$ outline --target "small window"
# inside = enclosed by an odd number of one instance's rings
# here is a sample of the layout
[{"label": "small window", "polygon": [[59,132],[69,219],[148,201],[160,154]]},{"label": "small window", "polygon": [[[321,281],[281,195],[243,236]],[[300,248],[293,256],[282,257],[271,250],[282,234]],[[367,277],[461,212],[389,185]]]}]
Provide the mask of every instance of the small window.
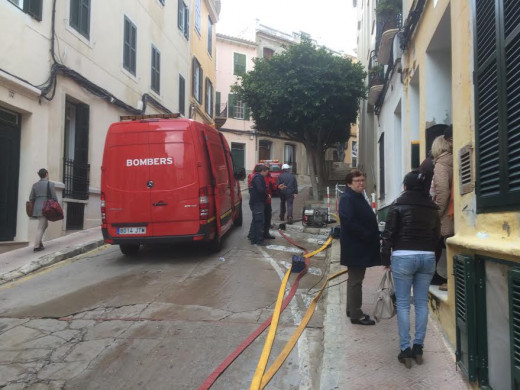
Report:
[{"label": "small window", "polygon": [[203,73],[200,64],[196,58],[194,58],[193,61],[193,68],[192,93],[193,97],[198,101],[196,102],[202,103],[202,93]]},{"label": "small window", "polygon": [[42,0],[8,0],[13,4],[38,21],[42,21]]},{"label": "small window", "polygon": [[269,48],[265,48],[264,46],[263,51],[263,58],[271,58],[274,54],[274,50]]},{"label": "small window", "polygon": [[210,56],[212,56],[213,42],[213,25],[210,17],[208,15],[208,52]]},{"label": "small window", "polygon": [[183,76],[179,74],[179,112],[183,115],[185,115],[185,80]]},{"label": "small window", "polygon": [[70,26],[77,30],[80,34],[89,39],[90,27],[90,0],[70,0]]},{"label": "small window", "polygon": [[358,155],[358,145],[357,141],[352,141],[352,159],[351,166],[353,167],[357,167]]},{"label": "small window", "polygon": [[127,70],[134,75],[136,74],[136,38],[137,30],[135,25],[125,16],[124,23],[124,40],[123,63],[123,67]]},{"label": "small window", "polygon": [[239,76],[243,75],[246,71],[246,54],[234,53],[234,69],[233,74]]},{"label": "small window", "polygon": [[185,37],[187,40],[189,37],[189,11],[188,7],[184,1],[182,0],[178,0],[178,27]]},{"label": "small window", "polygon": [[195,28],[199,35],[201,35],[201,0],[195,0]]},{"label": "small window", "polygon": [[207,114],[211,117],[213,117],[213,86],[209,78],[206,78],[205,87],[206,94],[205,95],[205,110]]},{"label": "small window", "polygon": [[156,93],[160,94],[160,53],[156,47],[152,45],[151,60],[151,89]]}]

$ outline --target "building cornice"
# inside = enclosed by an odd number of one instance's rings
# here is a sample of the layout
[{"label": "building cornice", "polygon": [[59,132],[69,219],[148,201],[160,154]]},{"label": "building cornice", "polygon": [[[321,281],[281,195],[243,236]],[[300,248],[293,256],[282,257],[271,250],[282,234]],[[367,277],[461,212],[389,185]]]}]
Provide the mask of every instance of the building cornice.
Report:
[{"label": "building cornice", "polygon": [[244,39],[230,36],[218,33],[216,34],[217,40],[227,41],[232,43],[236,43],[256,48],[257,46],[256,42],[251,41]]},{"label": "building cornice", "polygon": [[205,0],[206,5],[208,10],[209,16],[210,17],[213,24],[217,23],[219,19],[220,7],[220,0]]},{"label": "building cornice", "polygon": [[0,85],[4,85],[6,88],[14,90],[14,91],[26,96],[35,98],[41,96],[41,90],[32,85],[28,82],[20,79],[0,69]]}]

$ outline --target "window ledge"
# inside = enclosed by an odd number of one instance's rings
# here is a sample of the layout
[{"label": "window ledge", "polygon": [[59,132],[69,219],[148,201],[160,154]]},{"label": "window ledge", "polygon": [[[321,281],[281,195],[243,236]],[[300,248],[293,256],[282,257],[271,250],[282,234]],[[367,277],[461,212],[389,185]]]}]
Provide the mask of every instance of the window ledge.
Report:
[{"label": "window ledge", "polygon": [[87,38],[79,32],[74,28],[70,26],[68,18],[66,21],[65,19],[66,26],[66,30],[80,41],[91,49],[94,49],[93,45],[91,41],[92,37]]},{"label": "window ledge", "polygon": [[448,291],[445,291],[439,290],[439,286],[435,285],[430,285],[429,290],[429,294],[432,295],[440,300],[445,303],[448,303]]},{"label": "window ledge", "polygon": [[457,246],[470,249],[471,251],[475,251],[484,254],[489,254],[496,257],[497,255],[504,258],[517,260],[520,256],[520,241],[517,237],[503,238],[480,232],[475,232],[475,235],[468,236],[456,235],[447,239],[447,243],[448,247],[453,246]]}]

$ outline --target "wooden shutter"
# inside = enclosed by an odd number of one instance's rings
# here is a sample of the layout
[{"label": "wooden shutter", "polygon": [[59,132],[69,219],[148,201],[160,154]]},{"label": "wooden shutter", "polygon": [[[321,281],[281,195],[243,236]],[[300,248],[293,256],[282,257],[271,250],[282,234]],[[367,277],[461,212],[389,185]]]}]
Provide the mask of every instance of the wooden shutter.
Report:
[{"label": "wooden shutter", "polygon": [[215,116],[221,116],[221,106],[220,108],[221,100],[221,93],[217,91],[215,95]]},{"label": "wooden shutter", "polygon": [[229,94],[228,97],[228,105],[227,103],[228,111],[228,116],[229,118],[233,118],[234,116],[234,111],[235,95],[231,94]]},{"label": "wooden shutter", "polygon": [[457,363],[468,377],[470,381],[476,381],[476,370],[477,360],[476,349],[475,298],[474,288],[475,282],[475,275],[472,257],[463,255],[456,255],[453,262],[454,270],[455,294],[456,341],[456,359]]},{"label": "wooden shutter", "polygon": [[510,329],[511,362],[511,388],[515,390],[520,389],[520,269],[514,269],[509,272],[509,307]]},{"label": "wooden shutter", "polygon": [[42,19],[42,0],[25,0],[24,3],[23,8],[24,6],[24,11],[39,21],[43,20]]},{"label": "wooden shutter", "polygon": [[476,120],[477,179],[476,183],[477,195],[477,211],[482,212],[491,209],[516,209],[520,203],[520,30],[518,26],[520,22],[520,9],[516,0],[476,0],[476,41],[475,46],[476,68],[475,72]]},{"label": "wooden shutter", "polygon": [[516,192],[517,205],[519,204],[520,192],[520,27],[520,8],[517,0],[504,0],[504,22],[505,44],[505,70],[506,92],[507,105],[506,109],[507,131],[505,138],[507,138],[507,163],[508,173],[504,175],[508,179],[506,190]]},{"label": "wooden shutter", "polygon": [[244,74],[246,70],[246,56],[243,54],[238,53],[234,53],[234,70],[233,74],[236,75],[240,76]]},{"label": "wooden shutter", "polygon": [[179,76],[179,112],[183,115],[185,115],[185,80],[180,74]]},{"label": "wooden shutter", "polygon": [[178,28],[182,31],[184,32],[184,4],[183,0],[178,0]]}]

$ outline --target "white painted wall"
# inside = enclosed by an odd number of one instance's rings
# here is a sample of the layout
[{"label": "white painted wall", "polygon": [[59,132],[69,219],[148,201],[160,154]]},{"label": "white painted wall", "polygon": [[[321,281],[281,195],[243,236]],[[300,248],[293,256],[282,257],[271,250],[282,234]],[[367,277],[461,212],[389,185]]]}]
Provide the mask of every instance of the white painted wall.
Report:
[{"label": "white painted wall", "polygon": [[[38,180],[36,171],[43,166],[49,170],[51,179],[57,182],[58,194],[61,198],[63,173],[65,102],[67,98],[90,106],[89,129],[90,197],[86,205],[84,228],[100,225],[99,201],[100,171],[105,136],[109,125],[128,112],[89,92],[70,78],[60,74],[57,79],[55,94],[50,102],[39,97],[40,92],[35,86],[43,84],[49,77],[52,60],[50,53],[51,37],[52,1],[43,1],[42,21],[38,21],[25,13],[8,1],[1,1],[0,6],[0,44],[5,54],[0,57],[0,105],[22,115],[19,180],[16,241],[24,242],[32,239],[35,226],[25,215],[24,203],[28,198],[32,183]],[[91,2],[90,27],[90,37],[85,38],[69,25],[70,1],[56,0],[55,48],[56,58],[60,63],[77,72],[130,106],[137,108],[143,94],[147,92],[163,105],[174,112],[179,110],[179,74],[184,76],[186,83],[185,97],[187,110],[191,81],[189,76],[190,58],[188,42],[177,27],[177,2],[167,0],[164,6],[157,0]],[[126,14],[137,27],[137,67],[135,76],[123,69],[123,22]],[[161,52],[161,89],[159,95],[151,91],[151,49],[153,43]],[[46,235],[46,239],[54,238],[65,233],[65,221],[51,223]],[[148,105],[147,112],[158,112],[156,108]]]}]

